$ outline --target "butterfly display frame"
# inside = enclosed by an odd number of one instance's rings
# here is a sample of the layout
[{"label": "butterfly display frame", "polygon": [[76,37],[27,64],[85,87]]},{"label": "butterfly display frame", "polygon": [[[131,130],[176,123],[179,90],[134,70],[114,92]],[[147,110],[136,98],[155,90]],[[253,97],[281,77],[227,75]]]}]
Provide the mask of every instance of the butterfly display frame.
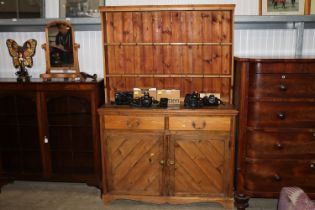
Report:
[{"label": "butterfly display frame", "polygon": [[20,69],[14,74],[18,75],[17,80],[22,82],[29,81],[30,81],[30,76],[27,71],[26,67],[31,68],[33,65],[33,56],[35,55],[36,51],[37,41],[34,39],[30,39],[26,41],[23,45],[23,46],[18,45],[16,41],[9,38],[6,42],[10,56],[12,57],[13,65],[14,67]]},{"label": "butterfly display frame", "polygon": [[39,76],[44,80],[55,78],[61,78],[76,79],[81,77],[78,59],[78,50],[81,46],[75,42],[74,30],[70,23],[66,21],[52,21],[46,25],[45,29],[46,41],[41,47],[45,50],[46,66],[46,72]]}]

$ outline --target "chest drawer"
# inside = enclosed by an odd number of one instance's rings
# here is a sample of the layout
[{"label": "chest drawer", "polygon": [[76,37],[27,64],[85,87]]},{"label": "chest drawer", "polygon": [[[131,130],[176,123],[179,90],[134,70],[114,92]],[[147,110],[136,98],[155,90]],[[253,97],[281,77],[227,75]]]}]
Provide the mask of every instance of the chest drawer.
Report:
[{"label": "chest drawer", "polygon": [[261,74],[252,74],[249,85],[249,96],[257,98],[270,97],[275,97],[279,98],[283,97],[306,98],[315,98],[315,75],[303,74]]},{"label": "chest drawer", "polygon": [[315,188],[315,160],[258,160],[258,161],[247,163],[246,169],[245,180],[245,189],[260,192],[279,192],[283,186],[298,186],[307,191],[314,192]]},{"label": "chest drawer", "polygon": [[315,128],[315,103],[289,103],[267,102],[249,102],[248,119],[248,125],[251,127],[283,127],[283,128],[287,127],[308,128]]},{"label": "chest drawer", "polygon": [[162,130],[165,128],[164,117],[157,117],[159,116],[149,117],[145,116],[143,117],[131,116],[111,115],[105,115],[104,118],[104,125],[105,129],[129,129],[150,130]]},{"label": "chest drawer", "polygon": [[187,116],[189,117],[169,117],[169,129],[172,130],[180,130],[178,131],[185,130],[202,130],[223,131],[229,131],[231,128],[231,118],[229,117],[191,117]]},{"label": "chest drawer", "polygon": [[247,133],[247,157],[254,158],[311,158],[315,157],[315,132],[297,132],[287,131],[279,132],[281,131],[273,132],[269,131],[249,130]]},{"label": "chest drawer", "polygon": [[258,62],[254,64],[255,65],[250,67],[254,69],[255,73],[279,73],[281,74],[286,73],[290,74],[299,73],[297,74],[304,73],[314,73],[315,65],[314,60],[311,60],[314,62],[290,62],[289,60],[285,62]]}]

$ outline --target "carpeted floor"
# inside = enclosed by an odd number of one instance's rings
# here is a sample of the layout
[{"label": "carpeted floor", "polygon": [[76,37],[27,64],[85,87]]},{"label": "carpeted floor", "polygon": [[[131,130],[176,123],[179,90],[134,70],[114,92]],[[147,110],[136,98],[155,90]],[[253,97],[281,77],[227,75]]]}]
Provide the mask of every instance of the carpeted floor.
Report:
[{"label": "carpeted floor", "polygon": [[[0,210],[220,210],[224,209],[220,205],[209,203],[205,203],[186,205],[156,205],[130,201],[115,201],[108,205],[104,205],[100,197],[100,190],[94,187],[90,187],[84,184],[72,183],[35,182],[27,182],[17,181],[3,187],[0,196]],[[276,210],[277,200],[273,199],[250,199],[250,208],[247,210]]]}]

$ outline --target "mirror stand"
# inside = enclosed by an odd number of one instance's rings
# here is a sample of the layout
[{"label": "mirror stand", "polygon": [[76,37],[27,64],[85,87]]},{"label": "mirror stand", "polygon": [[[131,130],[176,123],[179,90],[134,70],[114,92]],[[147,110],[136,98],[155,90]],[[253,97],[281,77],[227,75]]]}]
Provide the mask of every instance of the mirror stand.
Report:
[{"label": "mirror stand", "polygon": [[80,47],[80,45],[74,42],[74,34],[72,26],[68,22],[64,21],[55,21],[48,23],[45,28],[46,38],[46,43],[41,46],[45,50],[46,64],[46,72],[39,76],[44,80],[49,80],[53,78],[76,79],[81,79],[82,81],[82,76],[80,72],[79,64],[78,59],[78,50]]}]

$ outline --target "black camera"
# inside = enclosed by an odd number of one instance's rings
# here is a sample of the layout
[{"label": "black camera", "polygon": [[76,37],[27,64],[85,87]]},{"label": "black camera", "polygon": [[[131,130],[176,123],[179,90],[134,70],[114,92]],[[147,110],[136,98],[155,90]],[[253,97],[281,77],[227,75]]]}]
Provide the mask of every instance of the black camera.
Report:
[{"label": "black camera", "polygon": [[214,96],[214,95],[211,95],[203,97],[203,99],[202,100],[204,105],[207,106],[216,106],[220,104],[221,104],[221,100]]},{"label": "black camera", "polygon": [[130,105],[133,99],[133,92],[129,91],[125,91],[127,92],[116,92],[115,95],[115,104],[118,105]]},{"label": "black camera", "polygon": [[191,108],[195,109],[196,108],[200,108],[204,106],[218,106],[219,104],[223,104],[223,102],[218,98],[213,95],[205,96],[202,98],[201,98],[199,93],[195,91],[191,94],[186,94],[184,102],[184,106],[187,108]]},{"label": "black camera", "polygon": [[152,98],[149,94],[149,92],[145,91],[143,96],[141,98],[140,96],[140,101],[141,107],[151,107],[153,102],[153,96]]},{"label": "black camera", "polygon": [[200,94],[197,92],[195,91],[191,94],[186,94],[184,101],[184,106],[188,108],[199,108],[203,106],[203,103],[201,97],[200,99]]},{"label": "black camera", "polygon": [[160,98],[159,107],[162,108],[167,108],[168,106],[168,98]]}]

